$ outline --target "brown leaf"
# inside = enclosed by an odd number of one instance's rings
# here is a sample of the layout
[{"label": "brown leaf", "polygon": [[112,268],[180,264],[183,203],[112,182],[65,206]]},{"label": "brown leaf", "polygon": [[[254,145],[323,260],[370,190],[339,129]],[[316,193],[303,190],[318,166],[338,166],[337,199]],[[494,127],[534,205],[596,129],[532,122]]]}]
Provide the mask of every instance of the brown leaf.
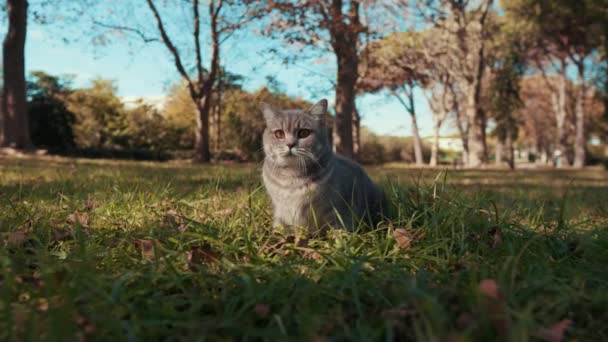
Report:
[{"label": "brown leaf", "polygon": [[200,245],[196,245],[191,247],[190,251],[187,252],[188,263],[188,267],[192,272],[196,271],[200,265],[205,265],[213,264],[218,262],[220,258],[220,254],[212,249],[212,246],[208,244],[204,244]]},{"label": "brown leaf", "polygon": [[256,304],[254,310],[257,315],[262,318],[266,318],[270,314],[271,310],[270,306],[267,304]]},{"label": "brown leaf", "polygon": [[498,286],[495,280],[491,279],[485,279],[480,282],[479,287],[479,291],[485,296],[494,299],[498,300],[500,297],[499,293]]},{"label": "brown leaf", "polygon": [[501,230],[497,227],[492,227],[489,231],[490,241],[491,239],[490,244],[492,248],[495,248],[499,246],[503,242],[503,238]]},{"label": "brown leaf", "polygon": [[156,242],[152,240],[144,239],[137,239],[132,242],[135,247],[140,250],[142,255],[143,259],[149,261],[154,260],[155,254],[155,246]]},{"label": "brown leaf", "polygon": [[36,289],[40,289],[44,284],[38,275],[34,274],[32,275],[19,275],[15,276],[15,281],[20,284],[25,284],[30,285]]},{"label": "brown leaf", "polygon": [[89,218],[88,214],[84,212],[77,211],[73,213],[69,215],[68,215],[67,219],[68,223],[75,224],[79,225],[83,227],[88,227],[89,222]]},{"label": "brown leaf", "polygon": [[3,233],[2,236],[3,243],[5,247],[13,247],[20,246],[25,242],[26,242],[28,238],[28,234],[26,232],[22,231],[13,231],[15,232],[11,232]]},{"label": "brown leaf", "polygon": [[277,254],[286,255],[290,252],[288,251],[281,251],[282,248],[287,244],[292,244],[296,243],[296,237],[291,235],[289,235],[279,242],[269,247],[268,246],[268,251],[267,251],[270,256],[273,256]]},{"label": "brown leaf", "polygon": [[38,301],[38,310],[41,312],[47,312],[49,308],[49,303],[48,299],[44,298],[39,298]]},{"label": "brown leaf", "polygon": [[503,299],[496,281],[492,279],[486,279],[481,281],[478,287],[479,291],[486,299],[485,304],[485,308],[487,312],[487,316],[495,330],[499,336],[507,336],[511,325],[510,317],[507,308],[506,304]]},{"label": "brown leaf", "polygon": [[425,233],[421,231],[413,231],[406,229],[402,228],[398,228],[393,231],[393,236],[400,248],[404,249],[404,250],[408,249],[412,246],[415,241],[419,240],[425,236]]},{"label": "brown leaf", "polygon": [[538,333],[538,337],[547,342],[559,342],[563,341],[565,333],[569,327],[573,324],[573,320],[567,319],[559,322],[555,324],[548,328],[543,329]]},{"label": "brown leaf", "polygon": [[317,251],[311,250],[307,250],[303,252],[302,256],[306,259],[315,260],[319,260],[323,259],[323,256],[319,253]]},{"label": "brown leaf", "polygon": [[168,225],[175,226],[179,226],[179,225],[183,224],[183,217],[181,216],[177,210],[172,208],[167,211],[163,218],[163,223]]},{"label": "brown leaf", "polygon": [[85,210],[87,211],[91,211],[98,207],[99,207],[99,203],[93,198],[90,195],[85,202]]}]

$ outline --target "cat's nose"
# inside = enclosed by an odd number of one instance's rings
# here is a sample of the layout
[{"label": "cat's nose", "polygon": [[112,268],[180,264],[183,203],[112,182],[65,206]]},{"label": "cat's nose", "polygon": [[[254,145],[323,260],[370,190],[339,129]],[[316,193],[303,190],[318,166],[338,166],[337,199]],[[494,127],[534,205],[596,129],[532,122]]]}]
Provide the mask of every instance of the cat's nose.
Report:
[{"label": "cat's nose", "polygon": [[288,148],[291,150],[295,145],[295,143],[293,142],[289,142],[291,143],[287,143]]}]

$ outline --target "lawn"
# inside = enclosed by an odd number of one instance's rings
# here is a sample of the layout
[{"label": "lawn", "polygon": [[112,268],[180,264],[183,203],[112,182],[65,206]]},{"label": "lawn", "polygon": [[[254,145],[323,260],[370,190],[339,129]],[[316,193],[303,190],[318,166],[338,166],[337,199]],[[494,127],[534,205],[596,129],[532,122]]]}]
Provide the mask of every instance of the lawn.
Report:
[{"label": "lawn", "polygon": [[383,184],[391,203],[390,221],[376,229],[363,229],[359,232],[330,231],[326,237],[309,239],[287,237],[271,229],[271,215],[257,165],[196,166],[184,163],[152,163],[80,160],[44,157],[23,159],[0,159],[0,340],[236,340],[334,340],[513,341],[534,340],[559,341],[563,331],[567,340],[608,340],[608,172],[600,170],[570,171],[502,171],[418,170],[396,165],[369,168],[373,178]]}]

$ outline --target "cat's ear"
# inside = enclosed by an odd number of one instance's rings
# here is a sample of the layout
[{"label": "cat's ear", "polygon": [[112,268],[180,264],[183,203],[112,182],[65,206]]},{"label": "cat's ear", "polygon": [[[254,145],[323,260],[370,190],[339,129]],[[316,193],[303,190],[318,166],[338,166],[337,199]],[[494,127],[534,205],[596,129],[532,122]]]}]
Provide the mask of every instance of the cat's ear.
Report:
[{"label": "cat's ear", "polygon": [[322,99],[309,109],[309,113],[314,117],[320,122],[324,124],[326,120],[326,116],[328,104],[328,102],[326,99]]},{"label": "cat's ear", "polygon": [[273,120],[276,116],[275,112],[273,108],[270,104],[261,101],[260,105],[260,109],[267,123]]}]

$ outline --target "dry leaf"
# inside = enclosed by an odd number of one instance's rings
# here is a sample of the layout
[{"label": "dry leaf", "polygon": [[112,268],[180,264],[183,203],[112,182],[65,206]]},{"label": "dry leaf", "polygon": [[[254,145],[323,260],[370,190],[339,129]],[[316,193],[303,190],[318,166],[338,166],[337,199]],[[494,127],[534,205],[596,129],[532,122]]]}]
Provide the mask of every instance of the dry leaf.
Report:
[{"label": "dry leaf", "polygon": [[317,251],[311,250],[307,250],[303,252],[302,256],[306,259],[315,260],[319,260],[323,259],[323,256],[319,253]]},{"label": "dry leaf", "polygon": [[269,247],[268,248],[268,253],[271,257],[277,254],[285,255],[289,254],[289,251],[280,251],[283,247],[284,245],[288,244],[292,244],[296,243],[296,239],[295,236],[289,235],[279,242]]},{"label": "dry leaf", "polygon": [[499,293],[498,286],[495,280],[491,279],[485,279],[480,282],[479,287],[479,291],[485,296],[493,299],[497,299],[498,300],[500,296]]},{"label": "dry leaf", "polygon": [[501,230],[497,227],[493,227],[489,230],[490,240],[491,238],[490,244],[492,248],[495,248],[499,246],[503,242],[503,238]]},{"label": "dry leaf", "polygon": [[487,298],[485,304],[489,320],[499,336],[507,336],[511,325],[510,319],[506,305],[502,299],[499,288],[495,280],[491,279],[486,279],[481,281],[478,287],[479,290],[482,295]]},{"label": "dry leaf", "polygon": [[143,259],[149,261],[154,260],[155,254],[155,241],[151,240],[143,239],[137,239],[133,241],[133,245],[138,249],[140,249]]},{"label": "dry leaf", "polygon": [[48,299],[44,298],[40,298],[38,301],[38,310],[41,312],[47,312],[49,308],[49,304]]},{"label": "dry leaf", "polygon": [[405,249],[409,249],[414,242],[424,237],[425,233],[421,231],[413,231],[406,229],[402,228],[398,228],[393,231],[393,236],[400,248]]},{"label": "dry leaf", "polygon": [[567,319],[559,322],[546,329],[542,329],[538,334],[538,337],[547,342],[559,342],[563,341],[565,333],[569,327],[573,324],[573,320]]},{"label": "dry leaf", "polygon": [[217,263],[220,258],[220,254],[213,250],[211,245],[206,244],[193,246],[187,253],[188,263],[188,268],[193,272],[197,270],[200,265],[207,264],[212,264]]},{"label": "dry leaf", "polygon": [[99,205],[97,201],[93,198],[90,195],[85,202],[85,210],[87,211],[91,211],[98,207]]},{"label": "dry leaf", "polygon": [[28,238],[28,234],[26,232],[22,231],[14,231],[16,232],[11,232],[3,233],[2,235],[2,239],[5,247],[14,247],[19,246],[26,242]]},{"label": "dry leaf", "polygon": [[269,305],[267,304],[256,304],[255,308],[254,310],[257,315],[262,318],[267,318],[270,313],[271,310]]},{"label": "dry leaf", "polygon": [[89,221],[89,217],[87,213],[77,211],[72,214],[68,215],[67,219],[68,223],[75,224],[79,225],[83,227],[88,227]]},{"label": "dry leaf", "polygon": [[35,288],[39,289],[44,285],[42,281],[38,276],[34,274],[35,275],[19,275],[15,276],[15,281],[20,284],[26,284],[30,285]]}]

